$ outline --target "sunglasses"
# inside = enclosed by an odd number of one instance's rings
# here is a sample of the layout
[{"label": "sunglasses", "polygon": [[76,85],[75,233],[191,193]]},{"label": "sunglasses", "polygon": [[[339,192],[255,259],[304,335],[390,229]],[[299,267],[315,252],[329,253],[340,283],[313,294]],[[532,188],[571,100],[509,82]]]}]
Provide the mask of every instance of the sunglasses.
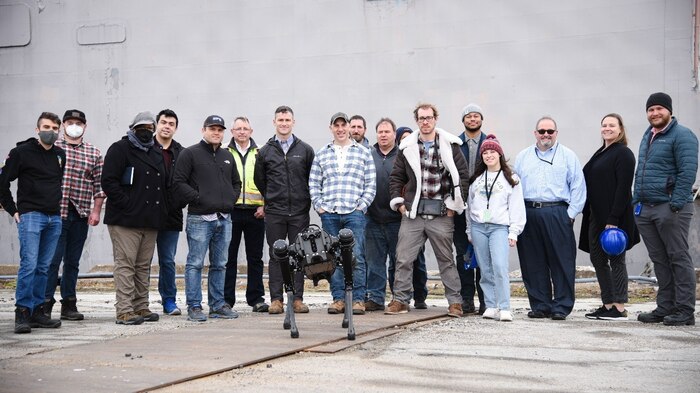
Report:
[{"label": "sunglasses", "polygon": [[544,135],[546,133],[550,135],[554,135],[553,134],[558,131],[557,130],[549,129],[538,129],[537,131],[540,135]]}]

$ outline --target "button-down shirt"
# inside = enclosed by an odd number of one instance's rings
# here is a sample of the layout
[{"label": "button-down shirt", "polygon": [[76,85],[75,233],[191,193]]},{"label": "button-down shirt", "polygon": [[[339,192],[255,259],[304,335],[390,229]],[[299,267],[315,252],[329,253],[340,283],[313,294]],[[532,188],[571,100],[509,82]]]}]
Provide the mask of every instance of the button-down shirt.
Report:
[{"label": "button-down shirt", "polygon": [[572,219],[582,211],[586,198],[586,187],[581,164],[574,152],[557,142],[549,149],[543,152],[533,145],[520,152],[516,158],[514,167],[522,182],[524,199],[528,201],[549,202],[565,202],[569,204],[567,212]]},{"label": "button-down shirt", "polygon": [[91,211],[92,199],[105,198],[106,194],[102,191],[101,180],[103,161],[100,150],[88,142],[83,141],[77,145],[69,144],[63,139],[58,139],[55,144],[66,152],[66,164],[62,183],[61,218],[67,219],[70,205],[73,205],[81,217],[88,217]]},{"label": "button-down shirt", "polygon": [[277,137],[279,136],[275,135],[275,139],[280,145],[285,155],[286,155],[289,149],[293,143],[294,141],[294,136],[292,135],[291,134],[287,140],[283,140]]},{"label": "button-down shirt", "polygon": [[376,171],[373,159],[369,150],[353,141],[347,151],[344,168],[339,167],[335,149],[332,143],[325,146],[317,152],[312,164],[309,179],[309,188],[313,208],[317,211],[321,209],[331,213],[348,214],[357,209],[365,212],[374,199],[376,192]]}]

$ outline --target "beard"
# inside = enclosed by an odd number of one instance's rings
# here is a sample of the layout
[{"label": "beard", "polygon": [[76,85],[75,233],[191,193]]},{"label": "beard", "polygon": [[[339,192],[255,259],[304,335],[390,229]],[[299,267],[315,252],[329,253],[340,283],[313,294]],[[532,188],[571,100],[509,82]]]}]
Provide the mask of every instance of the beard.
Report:
[{"label": "beard", "polygon": [[465,130],[470,133],[475,133],[481,130],[481,125],[480,125],[476,127],[465,126]]}]

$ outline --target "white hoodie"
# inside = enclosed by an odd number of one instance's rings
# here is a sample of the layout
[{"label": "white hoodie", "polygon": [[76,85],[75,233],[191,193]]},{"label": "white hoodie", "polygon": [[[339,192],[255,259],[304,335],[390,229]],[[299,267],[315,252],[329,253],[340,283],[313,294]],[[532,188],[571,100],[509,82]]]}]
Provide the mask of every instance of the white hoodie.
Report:
[{"label": "white hoodie", "polygon": [[526,221],[526,214],[521,184],[518,176],[513,174],[514,179],[519,182],[514,187],[509,184],[502,171],[496,179],[497,172],[490,172],[486,171],[470,185],[468,201],[469,217],[467,221],[467,235],[471,240],[471,221],[479,223],[486,223],[485,213],[487,209],[487,202],[485,180],[489,180],[487,186],[491,195],[488,201],[488,208],[490,215],[489,223],[509,226],[509,239],[517,240],[518,235],[523,231]]}]

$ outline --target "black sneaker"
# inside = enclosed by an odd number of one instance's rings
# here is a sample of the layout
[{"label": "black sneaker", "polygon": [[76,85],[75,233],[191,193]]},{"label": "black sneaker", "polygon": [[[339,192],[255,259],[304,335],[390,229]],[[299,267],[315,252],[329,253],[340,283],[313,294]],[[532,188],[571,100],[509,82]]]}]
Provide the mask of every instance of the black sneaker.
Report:
[{"label": "black sneaker", "polygon": [[268,312],[269,310],[269,305],[267,304],[263,301],[263,302],[258,303],[253,306],[252,309],[253,312]]},{"label": "black sneaker", "polygon": [[614,306],[607,310],[606,310],[598,315],[598,319],[605,320],[610,320],[617,321],[628,320],[628,314],[626,309],[621,312]]},{"label": "black sneaker", "polygon": [[598,316],[609,310],[604,306],[606,305],[602,305],[601,307],[590,313],[585,314],[585,317],[589,319],[598,319]]},{"label": "black sneaker", "polygon": [[428,307],[426,302],[425,301],[425,300],[422,301],[414,300],[414,308],[417,309],[427,309]]}]

